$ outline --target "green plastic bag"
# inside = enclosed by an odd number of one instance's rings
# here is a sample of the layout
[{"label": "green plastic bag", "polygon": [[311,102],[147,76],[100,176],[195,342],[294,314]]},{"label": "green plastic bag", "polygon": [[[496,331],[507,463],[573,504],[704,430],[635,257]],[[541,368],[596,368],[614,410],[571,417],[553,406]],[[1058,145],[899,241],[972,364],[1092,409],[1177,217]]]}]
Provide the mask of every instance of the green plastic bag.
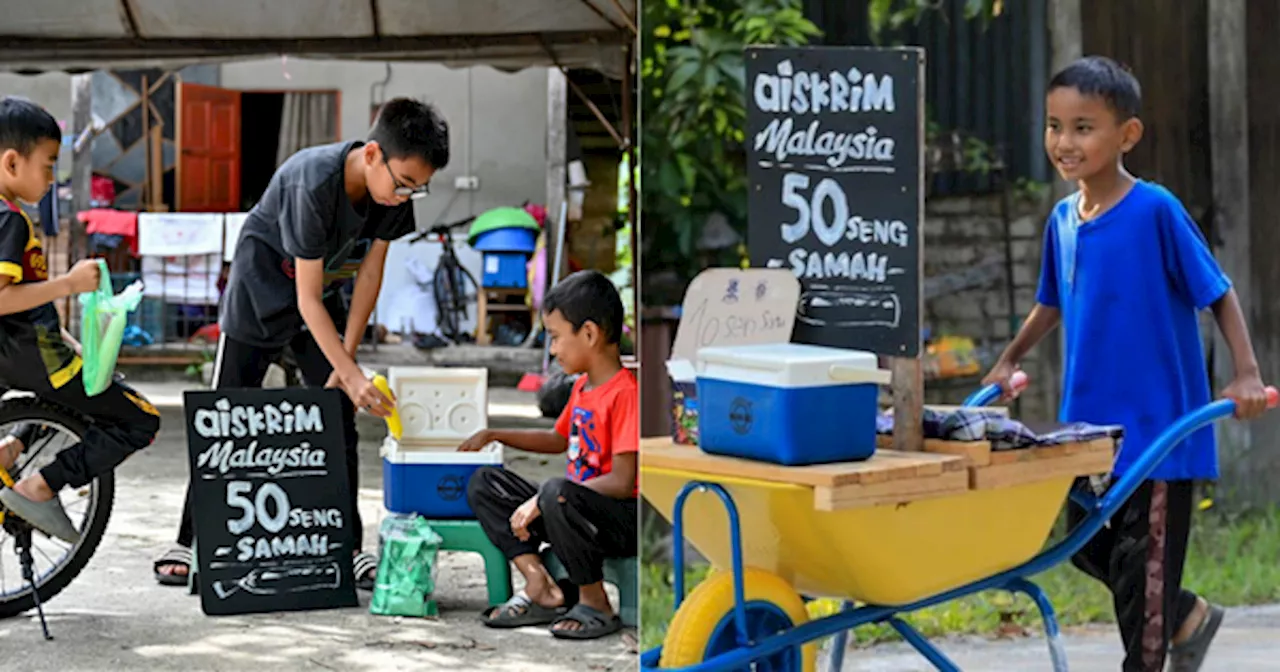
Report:
[{"label": "green plastic bag", "polygon": [[81,319],[82,377],[86,394],[91,397],[100,394],[110,386],[130,312],[136,310],[142,298],[142,282],[135,281],[118,295],[113,293],[109,272],[105,260],[98,260],[100,267],[100,286],[98,290],[81,294],[78,299],[82,307]]},{"label": "green plastic bag", "polygon": [[444,540],[427,523],[424,518],[414,515],[391,515],[384,520],[380,529],[380,558],[375,585],[370,605],[370,612],[375,615],[422,617],[438,615],[437,605],[431,598],[434,592],[438,551]]}]

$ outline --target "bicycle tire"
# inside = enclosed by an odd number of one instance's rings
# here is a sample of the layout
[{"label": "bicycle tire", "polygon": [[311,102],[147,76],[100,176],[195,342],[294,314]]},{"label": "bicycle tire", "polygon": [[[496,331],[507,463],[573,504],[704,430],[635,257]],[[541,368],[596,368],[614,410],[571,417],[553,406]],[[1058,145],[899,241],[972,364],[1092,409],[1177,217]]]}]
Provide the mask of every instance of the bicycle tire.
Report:
[{"label": "bicycle tire", "polygon": [[[86,528],[81,532],[81,539],[67,563],[36,586],[41,604],[45,604],[67,587],[83,571],[101,543],[111,515],[114,496],[114,472],[106,472],[96,478],[95,498],[91,505],[93,513]],[[37,421],[55,425],[81,440],[88,428],[87,420],[37,398],[20,398],[0,401],[0,426],[27,421]],[[30,588],[14,596],[0,599],[0,619],[15,617],[36,607]]]},{"label": "bicycle tire", "polygon": [[[467,287],[468,283],[473,295],[479,291],[479,286],[470,272],[457,261],[445,256],[433,274],[433,293],[437,307],[439,330],[442,335],[454,342],[458,342],[463,335],[461,325],[466,320],[468,311]],[[462,291],[455,286],[454,279],[461,279]]]}]

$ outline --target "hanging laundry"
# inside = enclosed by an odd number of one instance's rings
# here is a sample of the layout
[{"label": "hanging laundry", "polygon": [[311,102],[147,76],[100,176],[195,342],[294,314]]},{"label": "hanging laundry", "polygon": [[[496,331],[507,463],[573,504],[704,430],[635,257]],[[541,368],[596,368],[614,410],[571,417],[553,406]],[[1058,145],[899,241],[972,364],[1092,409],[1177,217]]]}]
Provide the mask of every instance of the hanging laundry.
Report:
[{"label": "hanging laundry", "polygon": [[225,213],[225,242],[224,261],[228,263],[232,261],[232,256],[239,239],[242,230],[249,213],[237,212],[239,213]]},{"label": "hanging laundry", "polygon": [[60,186],[55,183],[48,191],[39,203],[39,219],[45,236],[53,237],[58,235],[60,227],[58,194]]},{"label": "hanging laundry", "polygon": [[[135,257],[139,255],[138,242],[138,213],[111,209],[97,208],[77,213],[77,219],[86,225],[86,233],[90,235],[99,234],[103,236],[120,236],[129,245],[130,253]],[[100,240],[99,243],[106,244],[110,242]],[[114,249],[118,244],[109,249]]]},{"label": "hanging laundry", "polygon": [[138,215],[139,254],[145,256],[185,256],[223,253],[224,233],[224,215],[220,213],[144,213]]},{"label": "hanging laundry", "polygon": [[220,253],[182,256],[176,257],[143,256],[141,266],[145,297],[162,299],[167,305],[213,306],[218,304],[220,296],[219,279],[221,271]]}]

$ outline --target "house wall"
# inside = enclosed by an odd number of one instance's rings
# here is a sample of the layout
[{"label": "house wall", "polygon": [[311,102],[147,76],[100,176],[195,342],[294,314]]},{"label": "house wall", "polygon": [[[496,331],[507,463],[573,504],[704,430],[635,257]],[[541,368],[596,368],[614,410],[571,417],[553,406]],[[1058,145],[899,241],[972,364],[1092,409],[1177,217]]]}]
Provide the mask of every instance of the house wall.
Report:
[{"label": "house wall", "polygon": [[[439,222],[456,221],[494,207],[544,201],[546,188],[547,69],[535,68],[509,74],[485,66],[457,69],[435,64],[389,64],[346,61],[274,58],[221,64],[221,87],[244,90],[302,90],[335,89],[341,92],[341,132],[343,140],[363,138],[369,129],[375,93],[380,101],[399,96],[413,96],[437,105],[450,125],[451,157],[449,166],[434,177],[430,196],[417,200],[415,210],[420,230]],[[424,242],[412,246],[401,240],[390,247],[376,319],[395,330],[413,287],[406,265],[411,258],[419,258],[428,268],[434,268],[440,253],[439,244]],[[482,272],[480,255],[466,246],[465,227],[455,243],[464,264],[478,280]],[[455,177],[473,176],[479,179],[479,190],[454,192]]]}]

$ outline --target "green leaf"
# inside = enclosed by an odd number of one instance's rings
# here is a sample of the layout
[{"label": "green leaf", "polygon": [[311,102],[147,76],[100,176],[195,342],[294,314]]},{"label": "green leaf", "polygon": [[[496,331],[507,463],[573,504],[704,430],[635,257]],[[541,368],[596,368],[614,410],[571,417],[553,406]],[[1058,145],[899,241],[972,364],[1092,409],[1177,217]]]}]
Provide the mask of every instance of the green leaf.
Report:
[{"label": "green leaf", "polygon": [[697,73],[699,68],[699,63],[691,60],[683,62],[673,70],[670,78],[667,82],[666,87],[668,91],[681,91]]}]

